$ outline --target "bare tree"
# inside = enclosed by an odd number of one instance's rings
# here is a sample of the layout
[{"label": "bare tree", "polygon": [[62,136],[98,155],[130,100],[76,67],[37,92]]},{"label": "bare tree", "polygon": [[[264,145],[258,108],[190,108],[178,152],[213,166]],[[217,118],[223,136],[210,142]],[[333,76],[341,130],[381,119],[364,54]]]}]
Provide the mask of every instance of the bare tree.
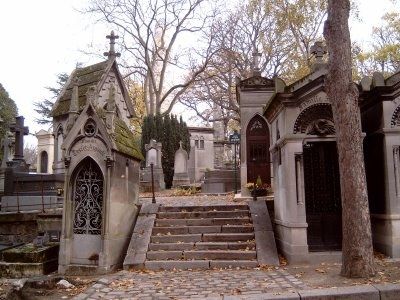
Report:
[{"label": "bare tree", "polygon": [[363,156],[361,122],[358,104],[358,90],[352,80],[351,42],[348,24],[350,5],[349,0],[328,0],[328,16],[324,29],[324,34],[328,47],[329,59],[326,91],[331,103],[335,123],[338,149],[342,205],[343,234],[342,255],[342,275],[349,277],[367,277],[375,274],[371,229],[365,171]]},{"label": "bare tree", "polygon": [[118,28],[118,32],[122,32],[122,39],[121,44],[124,51],[128,53],[125,57],[130,57],[122,65],[128,69],[128,76],[133,75],[136,82],[142,82],[147,114],[169,113],[178,99],[197,79],[206,69],[214,53],[209,44],[213,37],[209,33],[210,25],[216,14],[216,10],[212,8],[215,1],[198,0],[92,0],[87,12],[99,15],[100,19],[112,24]]},{"label": "bare tree", "polygon": [[[261,55],[259,67],[263,75],[271,78],[278,76],[290,82],[298,79],[309,71],[309,45],[316,40],[321,31],[321,25],[326,13],[325,1],[321,0],[290,1],[282,0],[250,0],[246,4],[238,6],[235,11],[224,16],[213,24],[213,49],[217,50],[207,69],[185,94],[180,97],[180,102],[195,112],[197,116],[206,121],[224,121],[225,128],[232,120],[239,122],[239,109],[235,93],[236,77],[245,78],[251,76],[253,60],[252,56],[255,51],[259,51]],[[306,4],[311,7],[306,8],[301,5]]]}]

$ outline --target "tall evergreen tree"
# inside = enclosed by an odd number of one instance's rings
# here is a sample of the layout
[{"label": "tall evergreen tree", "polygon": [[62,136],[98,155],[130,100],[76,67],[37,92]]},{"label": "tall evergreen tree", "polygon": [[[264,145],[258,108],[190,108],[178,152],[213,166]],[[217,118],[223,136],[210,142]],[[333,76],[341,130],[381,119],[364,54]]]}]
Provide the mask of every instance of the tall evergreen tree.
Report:
[{"label": "tall evergreen tree", "polygon": [[[14,101],[10,98],[8,93],[4,88],[0,82],[0,120],[1,118],[0,125],[0,142],[1,144],[6,133],[9,129],[11,123],[15,122],[15,118],[17,115],[17,107]],[[2,159],[3,154],[3,150],[1,146],[0,158]]]},{"label": "tall evergreen tree", "polygon": [[190,151],[190,135],[186,123],[182,121],[182,117],[178,120],[176,116],[165,115],[164,117],[159,114],[154,116],[150,115],[144,118],[142,129],[142,152],[145,157],[145,144],[149,143],[151,139],[155,139],[157,141],[162,143],[162,163],[165,183],[167,188],[171,188],[172,184],[174,172],[174,163],[175,153],[179,148],[179,142],[182,141],[183,148],[189,153]]}]

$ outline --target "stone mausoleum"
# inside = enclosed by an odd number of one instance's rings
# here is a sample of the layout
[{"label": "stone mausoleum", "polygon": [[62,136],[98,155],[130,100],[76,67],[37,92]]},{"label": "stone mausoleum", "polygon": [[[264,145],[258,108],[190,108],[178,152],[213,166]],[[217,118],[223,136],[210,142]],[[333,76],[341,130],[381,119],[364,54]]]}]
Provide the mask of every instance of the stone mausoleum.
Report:
[{"label": "stone mausoleum", "polygon": [[121,265],[124,253],[128,245],[138,211],[139,162],[143,159],[129,126],[129,120],[134,114],[133,105],[117,66],[114,44],[117,37],[113,32],[108,37],[110,41],[110,49],[107,60],[94,65],[74,70],[58,98],[52,111],[55,140],[55,155],[54,172],[64,173],[65,179],[62,229],[60,242],[59,273],[70,273],[79,272],[86,268],[93,272],[104,273]]},{"label": "stone mausoleum", "polygon": [[[325,49],[321,43],[317,43],[312,49],[315,59],[311,73],[290,85],[277,78],[273,80],[262,77],[258,74],[239,82],[237,89],[241,108],[242,124],[242,195],[245,194],[243,183],[250,181],[252,173],[250,160],[272,162],[272,179],[274,191],[274,224],[277,246],[290,262],[309,262],[316,259],[339,259],[342,240],[340,179],[335,130],[331,106],[325,90],[325,78],[328,70],[323,60]],[[379,73],[375,73],[372,78],[364,78],[358,86],[360,91],[359,103],[364,137],[364,152],[371,217],[374,248],[392,257],[400,257],[399,203],[400,179],[400,72],[386,79]],[[251,135],[252,130],[259,130],[267,124],[263,137],[261,131]],[[265,154],[261,148],[270,150]],[[266,164],[267,172],[271,170]]]}]

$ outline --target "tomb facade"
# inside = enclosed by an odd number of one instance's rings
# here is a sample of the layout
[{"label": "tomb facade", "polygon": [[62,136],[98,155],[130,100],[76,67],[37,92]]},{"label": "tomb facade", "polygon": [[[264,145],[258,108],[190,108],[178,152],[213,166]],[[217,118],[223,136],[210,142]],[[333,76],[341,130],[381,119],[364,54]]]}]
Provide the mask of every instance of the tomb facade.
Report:
[{"label": "tomb facade", "polygon": [[362,128],[366,135],[364,139],[364,152],[371,220],[374,248],[385,254],[396,258],[400,257],[400,151],[400,71],[386,79],[379,72],[373,74],[372,78],[362,78],[360,85],[360,105],[362,120]]},{"label": "tomb facade", "polygon": [[[110,38],[110,49],[107,53],[108,60],[88,67],[76,69],[70,76],[53,109],[53,113],[56,142],[55,172],[63,172],[65,178],[62,228],[60,242],[59,273],[78,273],[87,268],[94,273],[103,273],[114,269],[122,264],[122,257],[127,248],[138,211],[139,173],[139,162],[143,159],[135,138],[129,127],[129,118],[134,115],[132,101],[129,96],[116,62],[117,54],[114,49],[116,37],[113,32],[106,38]],[[62,135],[56,137],[61,128]],[[57,144],[62,140],[62,145]]]}]

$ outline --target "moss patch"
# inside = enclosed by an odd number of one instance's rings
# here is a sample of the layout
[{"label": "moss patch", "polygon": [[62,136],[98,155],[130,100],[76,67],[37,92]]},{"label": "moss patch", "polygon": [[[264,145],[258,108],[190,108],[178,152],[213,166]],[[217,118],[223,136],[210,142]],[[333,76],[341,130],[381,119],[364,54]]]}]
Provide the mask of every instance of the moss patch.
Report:
[{"label": "moss patch", "polygon": [[52,116],[55,117],[68,113],[72,96],[73,83],[74,83],[77,77],[78,81],[79,109],[80,112],[83,109],[86,103],[86,94],[89,88],[94,85],[96,86],[100,81],[104,73],[109,62],[108,60],[83,68],[76,69],[69,81],[69,84],[64,91],[64,93],[60,96],[59,101],[52,111]]}]

